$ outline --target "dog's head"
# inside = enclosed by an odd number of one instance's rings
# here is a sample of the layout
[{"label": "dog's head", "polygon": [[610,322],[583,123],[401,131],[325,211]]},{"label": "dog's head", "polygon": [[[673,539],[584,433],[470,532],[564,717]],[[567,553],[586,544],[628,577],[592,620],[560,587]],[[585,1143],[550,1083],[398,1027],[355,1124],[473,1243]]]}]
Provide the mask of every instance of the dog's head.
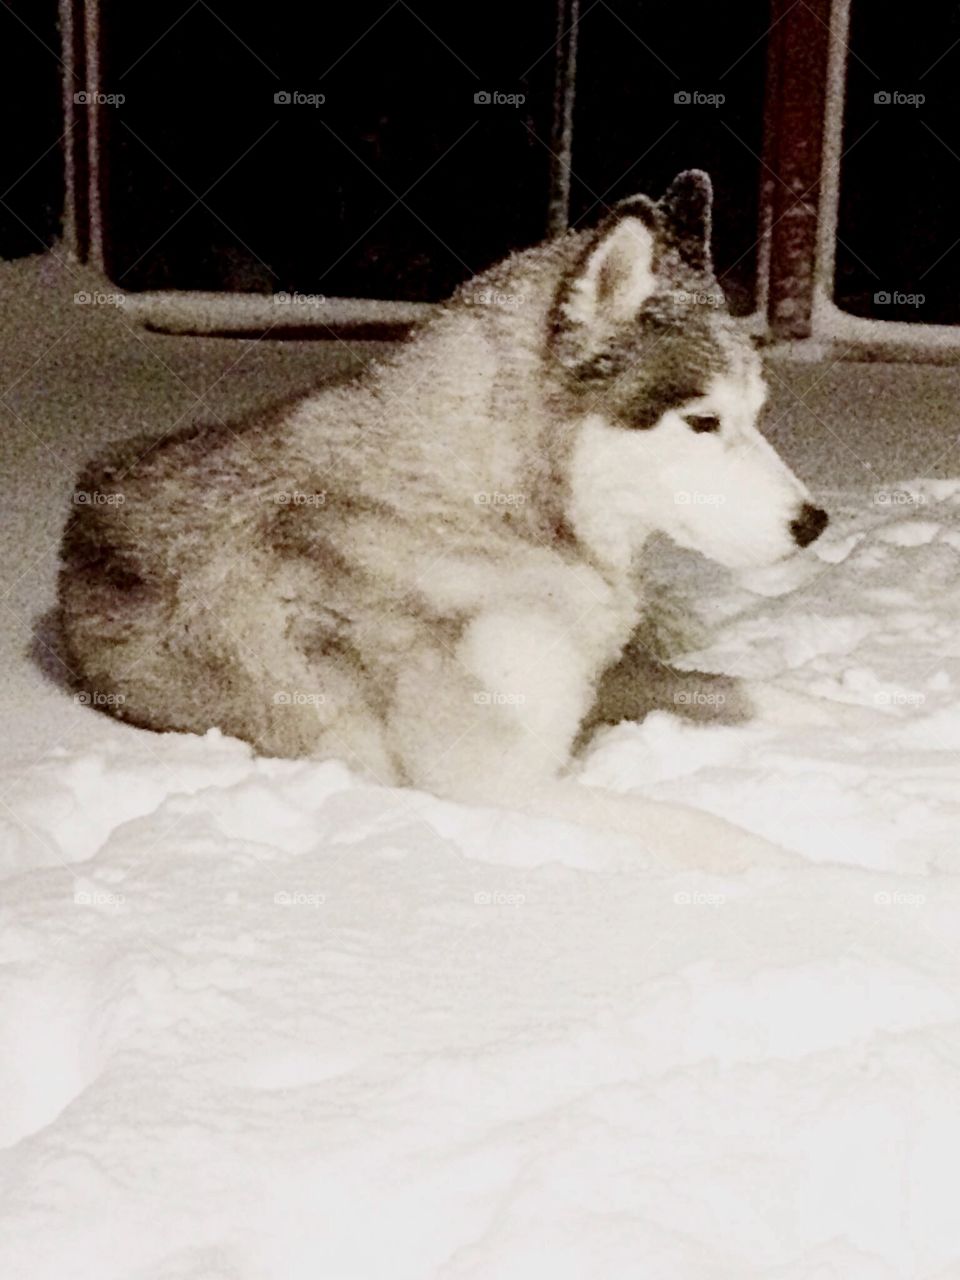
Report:
[{"label": "dog's head", "polygon": [[767,394],[759,355],[731,319],[712,268],[710,253],[711,184],[707,174],[692,170],[679,175],[658,204],[641,195],[620,202],[593,233],[558,288],[551,326],[552,355],[562,365],[564,415],[576,423],[577,437],[572,468],[574,522],[589,540],[621,559],[629,544],[658,529],[679,543],[733,568],[771,563],[814,541],[826,525],[828,516],[811,502],[809,493],[758,430],[757,421]]}]

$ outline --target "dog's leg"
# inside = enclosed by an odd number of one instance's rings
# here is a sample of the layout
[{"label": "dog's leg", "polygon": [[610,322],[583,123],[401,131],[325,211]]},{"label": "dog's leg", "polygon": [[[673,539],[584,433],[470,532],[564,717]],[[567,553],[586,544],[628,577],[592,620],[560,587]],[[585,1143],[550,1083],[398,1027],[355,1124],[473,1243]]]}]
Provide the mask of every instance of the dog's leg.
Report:
[{"label": "dog's leg", "polygon": [[751,703],[743,684],[737,678],[724,675],[679,669],[632,640],[625,648],[619,660],[605,670],[599,682],[595,699],[580,728],[574,748],[575,754],[583,750],[599,729],[626,721],[640,722],[652,711],[668,711],[684,719],[714,724],[737,724],[749,719],[752,713]]},{"label": "dog's leg", "polygon": [[455,652],[433,644],[401,676],[391,728],[395,752],[402,757],[407,780],[415,786],[453,799],[520,810],[542,817],[633,837],[654,866],[722,871],[792,862],[782,850],[713,816],[683,808],[616,794],[558,777],[568,761],[570,747],[592,698],[592,664],[555,618],[545,614],[504,609],[483,614],[470,625]]},{"label": "dog's leg", "polygon": [[391,735],[396,752],[404,759],[407,776],[413,784],[448,796],[491,795],[510,782],[525,786],[555,775],[567,764],[570,745],[591,699],[591,663],[565,635],[559,617],[520,608],[504,608],[481,613],[468,627],[454,650],[437,642],[421,645],[418,658],[407,665],[398,680]]}]

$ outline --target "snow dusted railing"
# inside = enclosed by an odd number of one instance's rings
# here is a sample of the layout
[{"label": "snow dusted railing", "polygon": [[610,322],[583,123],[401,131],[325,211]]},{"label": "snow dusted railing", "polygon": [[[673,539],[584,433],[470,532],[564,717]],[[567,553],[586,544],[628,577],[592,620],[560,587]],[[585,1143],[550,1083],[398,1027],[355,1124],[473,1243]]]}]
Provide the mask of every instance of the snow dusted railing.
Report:
[{"label": "snow dusted railing", "polygon": [[843,152],[843,128],[849,47],[848,43],[852,0],[831,0],[829,53],[826,71],[826,88],[818,227],[809,336],[817,340],[864,344],[874,346],[909,346],[920,353],[960,348],[960,326],[878,320],[854,315],[839,308],[834,299],[834,278],[840,202],[840,175]]},{"label": "snow dusted railing", "polygon": [[760,259],[759,297],[766,300],[766,328],[772,338],[782,341],[809,341],[813,347],[841,343],[855,352],[873,348],[894,358],[903,351],[915,359],[959,352],[960,326],[880,320],[853,315],[836,305],[834,284],[840,204],[840,187],[852,0],[773,0],[765,131],[765,175],[761,225],[766,229]]},{"label": "snow dusted railing", "polygon": [[[747,331],[773,341],[817,348],[842,343],[854,354],[871,349],[919,358],[960,353],[960,325],[908,323],[854,316],[836,305],[834,284],[852,0],[771,0],[761,185],[756,310],[741,321]],[[432,304],[386,300],[170,290],[126,295],[123,305],[130,316],[147,327],[178,333],[234,334],[274,332],[274,336],[323,336],[337,329],[383,331],[403,329],[429,313]],[[65,240],[76,257],[105,272],[101,202],[104,156],[101,146],[99,0],[59,0],[64,49],[64,97],[67,123]],[[551,234],[561,232],[568,220],[580,0],[557,0],[557,40],[548,221]],[[75,97],[77,82],[85,85],[85,104],[79,110]]]},{"label": "snow dusted railing", "polygon": [[270,334],[275,338],[315,331],[318,338],[338,330],[371,331],[371,336],[392,336],[424,318],[433,309],[430,303],[367,299],[329,298],[292,292],[279,292],[273,295],[172,290],[125,294],[120,304],[128,317],[146,327],[170,333],[216,335]]}]

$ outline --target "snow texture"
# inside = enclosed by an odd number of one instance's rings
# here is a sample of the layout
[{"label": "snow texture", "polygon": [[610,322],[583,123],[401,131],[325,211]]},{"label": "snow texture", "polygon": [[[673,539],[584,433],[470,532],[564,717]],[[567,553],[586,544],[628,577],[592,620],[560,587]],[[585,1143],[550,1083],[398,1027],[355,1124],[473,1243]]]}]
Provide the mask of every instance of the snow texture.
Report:
[{"label": "snow texture", "polygon": [[57,535],[76,462],[108,437],[307,384],[319,374],[317,347],[141,335],[112,310],[70,306],[75,280],[50,260],[6,270],[5,600],[5,721],[0,777],[0,1273],[12,1280],[628,1280],[943,1280],[960,1275],[960,1222],[956,1202],[960,1145],[960,990],[958,986],[960,670],[960,480],[844,483],[827,497],[834,522],[813,553],[742,579],[665,548],[660,571],[711,627],[710,644],[690,664],[744,677],[757,715],[736,727],[692,725],[664,711],[604,733],[581,766],[585,781],[711,810],[795,853],[795,865],[723,876],[660,871],[623,837],[359,784],[341,764],[263,760],[232,739],[149,735],[96,715],[43,675],[43,638],[26,646],[53,594]]}]

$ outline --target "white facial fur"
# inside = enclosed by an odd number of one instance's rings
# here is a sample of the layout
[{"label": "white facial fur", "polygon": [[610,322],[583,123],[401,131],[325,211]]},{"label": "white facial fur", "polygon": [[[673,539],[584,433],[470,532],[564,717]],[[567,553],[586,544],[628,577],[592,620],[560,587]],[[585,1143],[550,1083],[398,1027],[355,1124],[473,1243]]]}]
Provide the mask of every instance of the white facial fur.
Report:
[{"label": "white facial fur", "polygon": [[[809,493],[755,426],[767,392],[758,369],[748,366],[714,379],[705,396],[664,414],[655,426],[637,430],[592,413],[582,423],[571,464],[573,521],[577,533],[605,563],[625,569],[651,532],[662,531],[679,544],[733,569],[770,564],[798,550],[790,529]],[[684,415],[714,415],[721,420],[718,432],[694,432]]]}]

